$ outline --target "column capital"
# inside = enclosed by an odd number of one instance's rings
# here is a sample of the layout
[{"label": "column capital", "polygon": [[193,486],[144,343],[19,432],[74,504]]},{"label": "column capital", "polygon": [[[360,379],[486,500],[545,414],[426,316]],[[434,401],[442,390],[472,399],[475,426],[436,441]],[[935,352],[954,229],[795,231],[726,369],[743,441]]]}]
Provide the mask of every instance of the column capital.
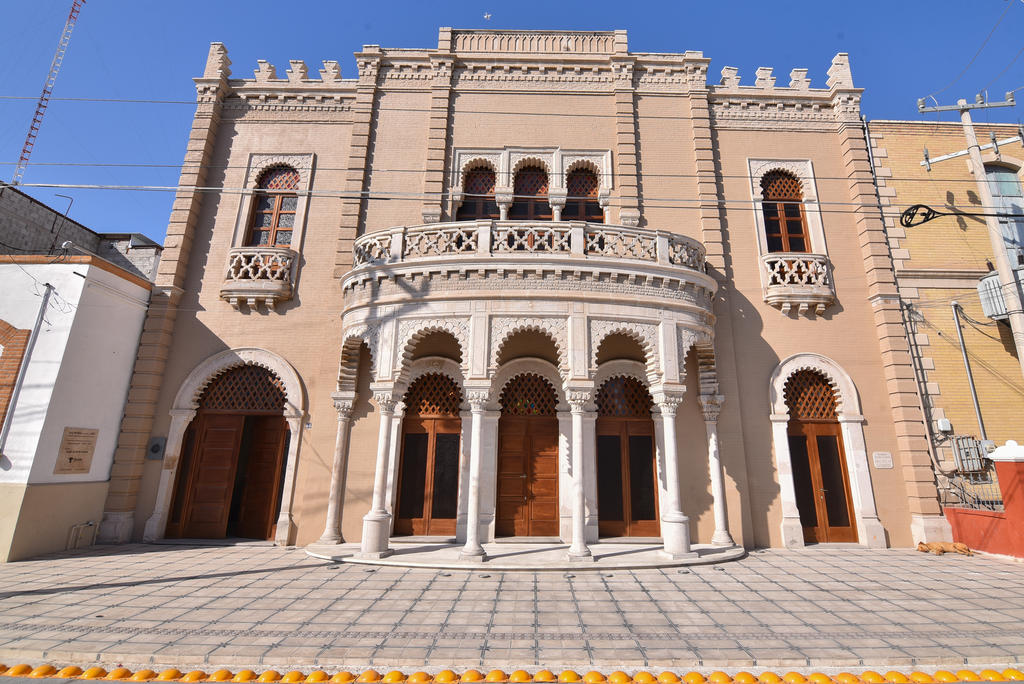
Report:
[{"label": "column capital", "polygon": [[569,404],[571,413],[579,413],[592,412],[596,410],[593,400],[594,398],[594,393],[592,388],[574,388],[566,391],[566,402]]},{"label": "column capital", "polygon": [[684,401],[684,394],[674,392],[670,393],[666,392],[656,392],[654,396],[655,403],[663,416],[675,416],[678,406]]},{"label": "column capital", "polygon": [[722,404],[725,398],[719,394],[708,394],[699,396],[701,407],[705,422],[717,422],[720,414]]},{"label": "column capital", "polygon": [[375,391],[373,394],[375,402],[378,404],[382,412],[393,413],[399,401],[398,399],[392,391]]},{"label": "column capital", "polygon": [[353,409],[356,396],[354,392],[339,392],[332,393],[332,400],[338,416],[338,420],[341,421],[350,419]]},{"label": "column capital", "polygon": [[472,413],[484,413],[490,400],[490,392],[486,389],[467,389],[465,393],[466,401],[469,405]]}]

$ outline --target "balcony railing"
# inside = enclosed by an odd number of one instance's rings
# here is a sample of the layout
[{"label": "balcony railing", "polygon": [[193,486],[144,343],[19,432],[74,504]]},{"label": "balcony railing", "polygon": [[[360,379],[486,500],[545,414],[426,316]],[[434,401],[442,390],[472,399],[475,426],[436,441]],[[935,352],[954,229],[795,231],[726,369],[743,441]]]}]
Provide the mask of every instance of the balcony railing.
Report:
[{"label": "balcony railing", "polygon": [[292,295],[292,268],[297,254],[289,248],[243,247],[229,250],[228,262],[220,296],[238,310],[244,301],[252,310],[262,304],[273,310],[278,302],[289,300]]},{"label": "balcony railing", "polygon": [[449,256],[507,256],[532,253],[644,261],[665,265],[673,265],[705,272],[705,252],[703,246],[692,238],[668,232],[613,225],[580,222],[524,221],[486,221],[459,222],[389,229],[367,234],[357,239],[354,246],[354,267],[390,264],[425,258]]},{"label": "balcony railing", "polygon": [[762,256],[761,261],[765,274],[764,301],[786,313],[794,307],[802,314],[811,309],[817,315],[821,315],[827,307],[836,300],[830,277],[830,265],[827,256],[814,254],[777,252]]}]

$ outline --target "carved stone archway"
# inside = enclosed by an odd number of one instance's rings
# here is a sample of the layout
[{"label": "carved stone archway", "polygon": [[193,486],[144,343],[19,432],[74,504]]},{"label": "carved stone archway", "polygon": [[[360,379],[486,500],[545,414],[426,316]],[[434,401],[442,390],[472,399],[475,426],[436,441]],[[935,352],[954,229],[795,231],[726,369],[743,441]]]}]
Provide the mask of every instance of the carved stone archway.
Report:
[{"label": "carved stone archway", "polygon": [[290,439],[285,463],[283,491],[275,541],[279,545],[287,545],[293,541],[296,529],[292,516],[295,490],[295,479],[301,436],[302,419],[305,415],[306,399],[301,380],[292,366],[277,354],[261,348],[240,348],[221,352],[210,357],[198,365],[181,384],[170,411],[171,418],[162,470],[153,512],[146,524],[143,538],[145,542],[164,538],[185,431],[196,415],[199,400],[207,386],[217,377],[231,369],[245,365],[256,365],[266,369],[280,380],[285,391],[284,417],[289,427]]}]

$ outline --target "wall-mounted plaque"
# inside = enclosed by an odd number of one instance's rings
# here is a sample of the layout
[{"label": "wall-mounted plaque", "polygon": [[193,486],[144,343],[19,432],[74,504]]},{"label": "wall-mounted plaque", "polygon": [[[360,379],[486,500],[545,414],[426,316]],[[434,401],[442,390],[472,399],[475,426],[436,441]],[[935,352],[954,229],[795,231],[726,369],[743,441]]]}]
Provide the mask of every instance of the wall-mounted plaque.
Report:
[{"label": "wall-mounted plaque", "polygon": [[86,474],[90,471],[98,434],[98,429],[65,427],[53,474]]},{"label": "wall-mounted plaque", "polygon": [[894,464],[892,454],[889,452],[873,452],[872,455],[873,464],[876,469],[890,469],[894,468]]}]

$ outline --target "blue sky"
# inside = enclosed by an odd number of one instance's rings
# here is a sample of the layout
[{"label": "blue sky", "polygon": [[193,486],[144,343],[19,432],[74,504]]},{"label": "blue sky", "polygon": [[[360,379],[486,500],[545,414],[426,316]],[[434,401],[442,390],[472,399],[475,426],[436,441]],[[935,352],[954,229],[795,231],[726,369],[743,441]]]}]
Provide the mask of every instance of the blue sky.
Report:
[{"label": "blue sky", "polygon": [[[1006,91],[1024,86],[1024,55],[1011,64],[1024,45],[1024,0],[915,0],[708,2],[510,1],[358,2],[235,0],[88,0],[80,16],[53,97],[194,100],[193,77],[200,75],[211,40],[227,44],[235,76],[251,77],[258,58],[272,61],[282,75],[289,59],[305,59],[313,74],[324,59],[340,60],[345,77],[356,76],[352,53],[370,42],[392,47],[431,47],[436,45],[437,27],[600,30],[627,29],[632,52],[703,50],[715,78],[723,66],[737,66],[744,83],[752,83],[756,67],[771,66],[783,84],[792,68],[807,67],[814,87],[824,87],[826,70],[835,52],[850,52],[855,85],[866,89],[862,108],[869,119],[920,119],[915,100],[945,87],[970,65],[954,84],[935,97],[944,105],[987,88],[993,101],[1002,99]],[[188,105],[52,101],[23,182],[174,186],[193,109]],[[39,96],[71,0],[5,0],[0,38],[7,57],[0,64],[0,96]],[[69,216],[96,230],[106,232],[141,232],[162,241],[172,200],[172,193],[113,190],[33,189],[24,190],[63,212],[69,201],[56,193],[74,197]],[[0,179],[11,179],[32,116],[34,100],[0,100]],[[978,111],[976,121],[1018,122],[1024,115],[1024,102],[1015,108]],[[145,164],[159,167],[100,166],[96,164]],[[991,38],[972,64],[971,60],[991,31]]]}]

